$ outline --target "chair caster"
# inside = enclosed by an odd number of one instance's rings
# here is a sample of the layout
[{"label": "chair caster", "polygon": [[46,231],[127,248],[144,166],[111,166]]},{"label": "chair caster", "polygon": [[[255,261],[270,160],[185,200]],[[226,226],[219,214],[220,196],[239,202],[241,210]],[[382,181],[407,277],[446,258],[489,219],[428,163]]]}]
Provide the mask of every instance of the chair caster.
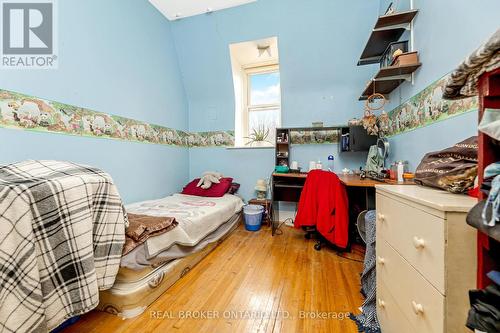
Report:
[{"label": "chair caster", "polygon": [[321,243],[317,243],[314,245],[314,249],[317,251],[320,251],[321,249]]}]

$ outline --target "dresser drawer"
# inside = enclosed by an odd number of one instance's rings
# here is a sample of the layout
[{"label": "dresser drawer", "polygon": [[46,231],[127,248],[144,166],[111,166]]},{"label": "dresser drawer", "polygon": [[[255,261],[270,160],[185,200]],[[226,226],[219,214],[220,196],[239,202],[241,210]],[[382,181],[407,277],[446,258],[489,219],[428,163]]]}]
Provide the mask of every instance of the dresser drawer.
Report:
[{"label": "dresser drawer", "polygon": [[420,332],[432,333],[433,332],[440,333],[444,332],[444,315],[445,297],[441,294],[418,272],[384,240],[377,239],[377,286],[382,284],[390,287],[390,293],[405,316],[415,331]]},{"label": "dresser drawer", "polygon": [[433,285],[444,295],[445,293],[445,275],[444,271],[445,267],[444,261],[445,249],[445,220],[404,203],[377,193],[377,240],[383,239],[386,241],[413,266]]},{"label": "dresser drawer", "polygon": [[389,291],[389,289],[383,282],[378,279],[377,282],[377,316],[384,333],[399,333],[403,332],[408,333],[418,333],[411,325],[405,316],[397,303]]}]

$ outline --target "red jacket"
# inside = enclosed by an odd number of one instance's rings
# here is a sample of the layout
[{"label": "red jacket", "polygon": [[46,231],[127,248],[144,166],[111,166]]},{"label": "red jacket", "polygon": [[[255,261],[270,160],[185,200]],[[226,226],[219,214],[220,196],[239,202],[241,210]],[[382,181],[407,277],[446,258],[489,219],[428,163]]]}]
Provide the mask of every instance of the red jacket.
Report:
[{"label": "red jacket", "polygon": [[349,223],[348,210],[348,200],[345,188],[335,173],[321,170],[312,170],[308,175],[300,197],[297,214],[293,225],[297,228],[304,226],[315,226],[318,232],[329,241],[339,247],[343,248],[347,247],[348,239],[348,227]]}]

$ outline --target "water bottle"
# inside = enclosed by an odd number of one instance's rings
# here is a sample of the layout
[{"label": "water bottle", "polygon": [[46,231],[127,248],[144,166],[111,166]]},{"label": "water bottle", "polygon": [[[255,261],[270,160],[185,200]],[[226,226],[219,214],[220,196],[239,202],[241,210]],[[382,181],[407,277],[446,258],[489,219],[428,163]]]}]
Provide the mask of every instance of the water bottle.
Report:
[{"label": "water bottle", "polygon": [[327,167],[329,171],[334,172],[334,157],[333,155],[329,155],[328,158],[328,162]]}]

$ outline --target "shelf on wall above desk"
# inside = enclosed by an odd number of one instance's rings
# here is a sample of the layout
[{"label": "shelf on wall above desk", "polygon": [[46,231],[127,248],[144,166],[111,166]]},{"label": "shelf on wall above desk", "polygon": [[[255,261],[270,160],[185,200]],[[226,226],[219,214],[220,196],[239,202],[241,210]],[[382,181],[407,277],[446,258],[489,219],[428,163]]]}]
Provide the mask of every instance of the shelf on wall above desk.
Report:
[{"label": "shelf on wall above desk", "polygon": [[411,22],[419,10],[411,10],[382,16],[379,17],[372,31],[364,49],[358,62],[358,65],[362,65],[373,64],[379,62],[381,57],[388,45],[392,42],[398,41],[406,29],[409,30]]},{"label": "shelf on wall above desk", "polygon": [[388,94],[398,87],[401,83],[407,80],[411,79],[411,74],[417,70],[421,66],[421,62],[416,64],[407,65],[386,67],[380,69],[364,90],[359,100],[366,100],[371,94],[375,93],[379,93],[384,95]]}]

